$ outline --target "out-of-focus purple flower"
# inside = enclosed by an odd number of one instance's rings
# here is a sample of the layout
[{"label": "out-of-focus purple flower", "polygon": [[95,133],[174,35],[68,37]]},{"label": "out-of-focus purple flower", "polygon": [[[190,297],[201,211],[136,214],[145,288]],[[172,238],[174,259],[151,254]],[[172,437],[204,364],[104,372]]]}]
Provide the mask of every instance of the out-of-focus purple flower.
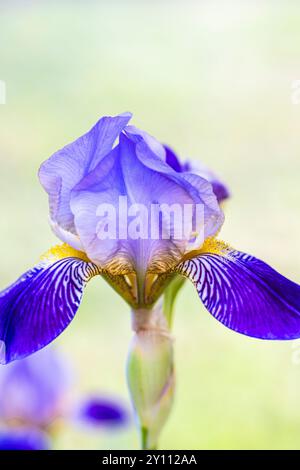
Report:
[{"label": "out-of-focus purple flower", "polygon": [[165,145],[164,147],[166,152],[166,162],[176,171],[180,173],[185,172],[196,174],[200,176],[208,181],[212,184],[213,191],[219,203],[230,197],[230,193],[229,189],[224,182],[222,182],[218,176],[214,172],[208,168],[202,163],[189,160],[182,162],[178,156],[169,146]]},{"label": "out-of-focus purple flower", "polygon": [[0,421],[10,423],[17,422],[32,426],[43,428],[49,427],[54,420],[66,414],[67,410],[67,400],[73,379],[69,365],[64,361],[62,356],[57,354],[52,348],[48,348],[39,352],[31,357],[10,364],[5,368],[0,368]]},{"label": "out-of-focus purple flower", "polygon": [[[0,449],[44,449],[50,447],[52,432],[58,420],[62,422],[71,422],[79,426],[85,423],[107,430],[122,426],[128,422],[128,417],[124,407],[119,401],[98,396],[90,397],[82,397],[78,402],[71,398],[72,387],[74,380],[72,368],[62,355],[50,348],[46,348],[35,355],[15,362],[0,370]],[[74,412],[79,407],[81,412],[74,420]]]},{"label": "out-of-focus purple flower", "polygon": [[50,442],[49,438],[45,433],[40,431],[36,429],[16,428],[12,429],[7,428],[0,431],[0,450],[30,450],[28,451],[37,450],[48,450],[50,447]]},{"label": "out-of-focus purple flower", "polygon": [[[58,236],[70,244],[51,249],[41,262],[0,294],[0,362],[6,363],[34,352],[50,342],[63,331],[74,317],[80,302],[85,284],[95,275],[102,275],[133,309],[151,308],[163,294],[170,281],[179,273],[193,281],[204,304],[215,317],[230,328],[251,336],[272,339],[288,339],[300,336],[300,320],[299,287],[274,271],[263,262],[237,251],[215,240],[223,222],[223,214],[208,176],[193,173],[192,167],[181,166],[176,155],[146,133],[128,124],[131,115],[126,113],[115,117],[104,117],[86,134],[57,152],[42,165],[39,174],[41,182],[48,194],[52,224]],[[119,198],[125,195],[133,203],[143,204],[148,210],[152,204],[202,205],[204,212],[200,224],[196,229],[204,234],[204,242],[199,246],[190,245],[194,234],[185,232],[181,238],[132,238],[128,236],[102,239],[96,235],[100,218],[97,211],[100,204],[110,204],[120,216]]]},{"label": "out-of-focus purple flower", "polygon": [[91,425],[95,427],[100,427],[118,428],[122,426],[128,422],[128,415],[124,407],[117,403],[117,401],[110,398],[101,397],[101,399],[98,397],[91,397],[85,400],[79,408],[78,415],[78,419]]}]

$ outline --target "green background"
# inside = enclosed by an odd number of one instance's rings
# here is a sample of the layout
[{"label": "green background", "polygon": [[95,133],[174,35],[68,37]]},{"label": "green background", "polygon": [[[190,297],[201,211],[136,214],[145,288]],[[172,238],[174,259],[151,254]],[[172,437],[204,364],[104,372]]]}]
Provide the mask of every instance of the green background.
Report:
[{"label": "green background", "polygon": [[[300,106],[292,103],[292,82],[300,78],[300,6],[298,2],[260,1],[177,1],[106,1],[22,1],[2,1],[0,5],[0,77],[7,85],[7,104],[0,106],[0,283],[3,288],[37,261],[40,255],[56,242],[48,225],[47,198],[37,179],[37,170],[41,162],[58,149],[88,130],[102,116],[131,110],[134,114],[134,124],[174,147],[181,155],[199,159],[216,171],[229,185],[233,197],[225,205],[226,218],[221,237],[237,248],[258,256],[295,281],[300,281],[300,169],[299,148]],[[186,285],[180,294],[176,307],[174,333],[176,341],[177,394],[173,413],[162,435],[160,446],[167,449],[300,448],[300,342],[265,342],[241,336],[226,329],[206,312],[192,286]],[[129,404],[124,373],[127,350],[131,336],[129,311],[124,302],[99,278],[89,283],[80,310],[73,323],[56,342],[75,364],[79,379],[74,394],[97,392],[115,395]],[[125,431],[113,434],[74,429],[69,425],[61,430],[56,439],[56,448],[133,448],[139,445],[133,422]]]}]

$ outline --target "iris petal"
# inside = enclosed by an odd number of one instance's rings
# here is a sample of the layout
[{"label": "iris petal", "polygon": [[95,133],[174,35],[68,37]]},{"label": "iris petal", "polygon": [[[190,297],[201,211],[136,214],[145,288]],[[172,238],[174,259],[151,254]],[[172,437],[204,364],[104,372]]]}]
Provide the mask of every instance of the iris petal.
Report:
[{"label": "iris petal", "polygon": [[169,146],[165,145],[164,146],[166,154],[166,161],[168,165],[172,167],[175,171],[180,173],[180,172],[184,171],[184,167],[180,162],[179,158],[178,157],[175,153]]},{"label": "iris petal", "polygon": [[196,164],[189,160],[182,163],[179,158],[173,150],[169,147],[165,145],[166,158],[166,162],[177,172],[182,173],[186,172],[194,174],[200,176],[210,182],[212,186],[214,193],[219,203],[226,199],[230,197],[230,193],[228,187],[208,168],[197,160]]},{"label": "iris petal", "polygon": [[257,338],[275,340],[288,340],[300,337],[300,286],[284,277],[264,262],[250,255],[230,249],[220,252],[203,253],[178,265],[177,271],[190,279],[194,284],[200,298],[210,313],[219,321],[229,328],[240,333]]},{"label": "iris petal", "polygon": [[121,237],[117,227],[116,236],[100,239],[98,230],[100,218],[99,209],[102,205],[106,204],[115,209],[116,218],[119,222],[119,196],[126,196],[128,207],[134,203],[142,204],[149,216],[153,205],[171,204],[179,204],[181,208],[186,204],[190,204],[194,208],[197,203],[204,207],[204,219],[199,227],[199,231],[204,232],[205,237],[215,234],[223,222],[223,214],[212,191],[211,184],[204,179],[196,175],[178,174],[163,160],[163,155],[159,156],[159,148],[164,153],[164,149],[160,144],[154,145],[153,140],[147,138],[140,132],[135,131],[127,126],[121,135],[119,145],[112,150],[97,166],[94,171],[89,173],[72,191],[71,202],[71,208],[74,214],[75,226],[85,251],[92,260],[103,267],[114,257],[120,257],[135,269],[143,272],[152,265],[159,258],[163,264],[168,265],[177,263],[185,251],[188,243],[188,237],[179,239],[159,237],[159,239],[150,236],[148,223],[142,225],[147,235],[134,239],[126,236]]},{"label": "iris petal", "polygon": [[[71,191],[82,178],[95,168],[104,156],[111,151],[114,143],[122,129],[126,126],[131,117],[131,113],[125,113],[115,117],[102,117],[90,131],[72,143],[55,153],[46,161],[42,165],[39,172],[39,177],[42,185],[49,195],[50,215],[54,231],[57,223],[61,230],[62,229],[76,235],[76,231],[73,220],[73,215],[70,209],[70,195]],[[64,235],[61,240],[71,243]],[[56,235],[61,237],[60,231],[55,231]],[[78,245],[73,247],[78,249]]]},{"label": "iris petal", "polygon": [[23,275],[12,285],[0,293],[0,341],[2,353],[0,359],[0,363],[7,363],[26,356],[42,348],[52,341],[66,328],[73,318],[80,304],[84,287],[88,280],[99,272],[99,267],[78,258],[69,257],[55,262],[43,262],[28,271]]},{"label": "iris petal", "polygon": [[229,198],[230,196],[230,192],[227,186],[220,180],[218,176],[203,164],[199,162],[195,164],[189,163],[191,162],[186,162],[184,166],[184,171],[192,173],[200,176],[204,178],[212,184],[213,191],[219,203]]},{"label": "iris petal", "polygon": [[204,211],[204,225],[203,230],[205,238],[210,237],[217,233],[224,221],[223,213],[220,209],[218,202],[214,193],[212,185],[206,176],[201,175],[195,172],[191,173],[184,171],[178,172],[168,164],[168,152],[164,147],[164,158],[157,158],[158,152],[153,150],[153,145],[150,147],[147,140],[143,139],[143,135],[141,132],[137,133],[127,133],[128,125],[125,130],[130,139],[136,144],[136,154],[138,158],[143,164],[146,167],[165,176],[169,180],[183,188],[186,192],[192,198],[194,203],[203,205]]}]

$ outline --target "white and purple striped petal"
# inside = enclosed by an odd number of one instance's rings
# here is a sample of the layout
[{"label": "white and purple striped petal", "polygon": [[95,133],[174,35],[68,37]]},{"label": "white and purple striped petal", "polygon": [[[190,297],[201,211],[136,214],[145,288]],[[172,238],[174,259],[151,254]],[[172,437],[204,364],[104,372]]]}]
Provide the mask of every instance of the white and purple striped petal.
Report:
[{"label": "white and purple striped petal", "polygon": [[70,257],[53,262],[43,262],[25,273],[12,285],[0,293],[0,363],[4,364],[26,356],[44,347],[58,336],[68,325],[72,320],[79,306],[84,288],[90,278],[100,273],[97,266],[77,258]]},{"label": "white and purple striped petal", "polygon": [[177,267],[177,272],[189,278],[194,284],[200,298],[210,313],[219,321],[229,328],[240,333],[253,337],[272,340],[288,340],[300,337],[300,286],[284,277],[264,262],[254,257],[235,250],[227,250],[223,253],[204,253],[183,262]]}]

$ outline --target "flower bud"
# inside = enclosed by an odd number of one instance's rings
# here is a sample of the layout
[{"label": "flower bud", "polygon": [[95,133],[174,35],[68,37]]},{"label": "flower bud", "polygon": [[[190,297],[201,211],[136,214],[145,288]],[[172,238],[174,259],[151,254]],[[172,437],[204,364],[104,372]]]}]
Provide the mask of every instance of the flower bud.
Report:
[{"label": "flower bud", "polygon": [[[133,405],[136,413],[136,417],[141,431],[143,448],[150,449],[156,448],[159,434],[167,419],[171,409],[173,400],[175,382],[174,377],[173,352],[173,341],[167,330],[158,325],[157,321],[153,322],[153,318],[159,318],[161,313],[150,311],[135,311],[135,319],[139,326],[132,340],[128,358],[127,371],[127,379]],[[141,323],[137,317],[144,315],[147,321]]]}]

